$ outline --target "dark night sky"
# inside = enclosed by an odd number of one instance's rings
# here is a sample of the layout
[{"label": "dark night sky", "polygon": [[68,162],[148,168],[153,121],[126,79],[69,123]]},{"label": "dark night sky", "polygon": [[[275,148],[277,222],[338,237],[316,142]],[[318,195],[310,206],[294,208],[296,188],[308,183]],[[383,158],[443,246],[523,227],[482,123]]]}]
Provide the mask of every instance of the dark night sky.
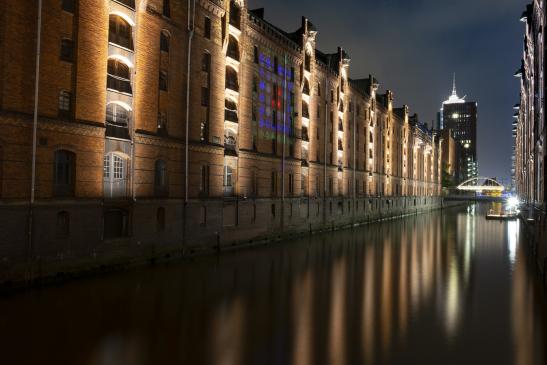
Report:
[{"label": "dark night sky", "polygon": [[432,122],[441,104],[451,93],[453,72],[457,75],[458,95],[467,95],[466,101],[478,101],[479,112],[478,129],[478,146],[479,174],[485,176],[508,178],[510,173],[512,136],[511,136],[513,105],[518,102],[519,82],[513,75],[520,65],[524,24],[518,20],[529,0],[278,0],[249,0],[249,9],[266,7],[265,16],[268,21],[287,31],[295,31],[300,25],[302,15],[307,16],[318,29],[318,49],[328,53],[335,52],[338,45],[347,50],[352,58],[350,76],[355,79],[373,74],[379,80],[382,90],[387,88],[395,92],[395,105],[409,104],[412,113],[418,113],[422,121]]}]

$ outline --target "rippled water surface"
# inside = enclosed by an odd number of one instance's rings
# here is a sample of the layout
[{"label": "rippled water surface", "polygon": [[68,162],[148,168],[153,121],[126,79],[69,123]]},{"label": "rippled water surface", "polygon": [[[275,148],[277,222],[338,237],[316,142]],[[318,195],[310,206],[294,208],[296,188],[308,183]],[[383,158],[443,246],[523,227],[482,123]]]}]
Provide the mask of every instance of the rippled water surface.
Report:
[{"label": "rippled water surface", "polygon": [[535,278],[518,222],[485,221],[486,206],[460,208],[366,226],[357,229],[312,236],[241,252],[89,279],[0,297],[0,360],[6,364],[302,364],[543,364],[547,346],[545,312],[547,308]]}]

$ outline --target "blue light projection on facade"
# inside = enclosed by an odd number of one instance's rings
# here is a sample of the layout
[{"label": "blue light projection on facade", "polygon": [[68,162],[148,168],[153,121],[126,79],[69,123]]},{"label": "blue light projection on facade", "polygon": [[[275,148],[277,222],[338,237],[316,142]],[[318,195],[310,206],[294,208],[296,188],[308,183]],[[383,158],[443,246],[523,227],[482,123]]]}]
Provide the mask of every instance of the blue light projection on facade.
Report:
[{"label": "blue light projection on facade", "polygon": [[[255,77],[253,88],[253,114],[258,110],[258,115],[253,115],[253,138],[256,142],[256,137],[267,140],[273,140],[277,139],[279,135],[285,133],[286,137],[286,143],[290,144],[294,144],[294,81],[294,68],[281,65],[283,58],[275,56],[271,53],[260,52],[259,57],[259,68],[258,73]],[[283,112],[286,116],[286,124],[284,129],[283,123],[284,119]],[[286,79],[286,89],[284,89]]]}]

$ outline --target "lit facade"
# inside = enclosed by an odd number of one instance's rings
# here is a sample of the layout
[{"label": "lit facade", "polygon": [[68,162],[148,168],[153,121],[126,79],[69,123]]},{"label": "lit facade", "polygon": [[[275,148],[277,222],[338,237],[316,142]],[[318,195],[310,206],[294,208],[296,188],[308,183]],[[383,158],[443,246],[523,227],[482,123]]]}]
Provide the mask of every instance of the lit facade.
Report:
[{"label": "lit facade", "polygon": [[[44,0],[41,34],[41,59],[36,72],[37,3],[11,0],[0,2],[0,124],[4,133],[0,139],[0,192],[5,215],[12,206],[27,206],[10,215],[14,222],[32,222],[31,239],[23,228],[18,234],[3,232],[15,244],[49,236],[54,245],[63,246],[67,240],[79,240],[104,241],[136,237],[145,241],[185,242],[190,233],[195,241],[214,242],[222,235],[237,235],[237,226],[264,225],[265,232],[255,229],[258,236],[276,228],[306,224],[315,208],[325,224],[331,220],[333,202],[345,212],[347,205],[355,215],[379,197],[435,197],[440,195],[441,161],[441,139],[409,119],[408,107],[393,108],[394,93],[378,94],[379,83],[371,76],[364,79],[351,78],[350,56],[343,48],[329,55],[316,50],[317,29],[303,17],[301,29],[289,34],[264,20],[263,10],[249,11],[246,1],[201,0],[197,1],[140,0],[70,1]],[[36,150],[33,154],[33,128],[35,75],[39,76],[38,88]]]},{"label": "lit facade", "polygon": [[513,135],[515,139],[514,160],[514,177],[517,195],[523,200],[530,204],[543,207],[545,203],[546,158],[545,143],[546,134],[545,125],[545,88],[544,75],[545,71],[543,29],[545,25],[545,2],[536,0],[529,4],[520,19],[525,25],[525,32],[522,64],[515,74],[520,80],[520,102],[516,105],[513,126]]}]

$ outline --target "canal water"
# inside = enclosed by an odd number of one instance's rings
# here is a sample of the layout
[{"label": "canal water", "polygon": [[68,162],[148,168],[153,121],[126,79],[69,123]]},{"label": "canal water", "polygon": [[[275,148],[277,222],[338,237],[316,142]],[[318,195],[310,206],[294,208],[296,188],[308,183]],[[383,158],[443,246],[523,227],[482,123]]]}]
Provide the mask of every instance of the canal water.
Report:
[{"label": "canal water", "polygon": [[489,207],[484,205],[452,209],[370,225],[359,228],[302,238],[244,251],[87,279],[0,297],[0,359],[3,364],[129,364],[216,364],[220,365],[263,364],[540,364],[545,362],[546,340],[545,305],[518,221],[504,222],[484,220]]}]

